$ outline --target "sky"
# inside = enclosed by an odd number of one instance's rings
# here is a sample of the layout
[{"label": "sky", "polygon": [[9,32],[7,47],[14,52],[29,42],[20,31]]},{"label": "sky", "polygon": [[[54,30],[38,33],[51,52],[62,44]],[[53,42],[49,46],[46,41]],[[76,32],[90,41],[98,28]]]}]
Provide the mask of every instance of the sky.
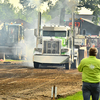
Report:
[{"label": "sky", "polygon": [[[19,2],[19,0],[9,0],[10,2],[11,3],[16,7],[22,8],[22,6]],[[79,11],[79,14],[92,14],[92,12],[91,11],[84,8],[83,7],[81,11]]]}]

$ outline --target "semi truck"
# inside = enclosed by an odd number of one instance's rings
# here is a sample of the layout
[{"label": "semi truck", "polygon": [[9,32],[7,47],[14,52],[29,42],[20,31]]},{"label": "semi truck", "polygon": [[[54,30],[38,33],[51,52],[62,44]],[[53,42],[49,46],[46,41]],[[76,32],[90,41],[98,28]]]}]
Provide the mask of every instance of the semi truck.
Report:
[{"label": "semi truck", "polygon": [[35,35],[38,39],[38,43],[36,48],[34,48],[34,55],[33,57],[34,67],[37,68],[39,67],[39,64],[45,65],[43,64],[50,65],[63,65],[67,68],[65,69],[70,69],[68,67],[69,62],[71,62],[71,52],[70,45],[71,47],[70,43],[71,37],[68,37],[69,32],[70,28],[67,26],[68,27],[60,26],[44,26],[42,30],[41,31],[41,35],[38,37],[35,33]]},{"label": "semi truck", "polygon": [[71,67],[75,66],[75,68],[76,68],[78,61],[77,62],[78,56],[78,48],[73,48],[73,44],[72,31],[70,27],[68,26],[62,26],[54,25],[48,26],[44,25],[41,29],[41,13],[39,13],[38,18],[38,28],[34,30],[34,34],[36,37],[36,48],[34,48],[34,52],[33,57],[34,68],[39,68],[39,65],[51,65],[49,66],[61,65],[65,66],[66,69],[70,69]]},{"label": "semi truck", "polygon": [[[72,43],[73,41],[72,35],[70,27],[66,26],[43,26],[43,27],[40,32],[40,36],[37,35],[35,31],[35,35],[37,39],[36,48],[34,48],[34,53],[33,60],[35,69],[36,68],[38,68],[40,64],[53,65],[64,65],[66,69],[75,68],[77,68],[80,62],[84,57],[88,57],[88,51],[90,47],[96,47],[98,50],[99,52],[100,46],[100,36],[96,36],[94,35],[90,36],[80,35],[75,35],[74,40],[74,44]],[[100,58],[100,53],[98,52],[97,58]],[[74,51],[73,49],[74,46]]]}]

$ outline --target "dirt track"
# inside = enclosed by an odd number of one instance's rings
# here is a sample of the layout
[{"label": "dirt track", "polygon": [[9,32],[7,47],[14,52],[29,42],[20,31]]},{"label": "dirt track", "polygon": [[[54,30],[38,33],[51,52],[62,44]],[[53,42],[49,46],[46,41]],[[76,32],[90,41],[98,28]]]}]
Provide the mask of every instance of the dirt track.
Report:
[{"label": "dirt track", "polygon": [[27,66],[23,66],[20,64],[0,64],[0,100],[52,100],[51,97],[51,87],[55,85],[57,88],[57,97],[64,97],[66,96],[74,93],[81,90],[82,85],[81,78],[81,73],[78,72],[77,69],[71,70],[66,70],[62,68],[43,68],[35,69]]}]

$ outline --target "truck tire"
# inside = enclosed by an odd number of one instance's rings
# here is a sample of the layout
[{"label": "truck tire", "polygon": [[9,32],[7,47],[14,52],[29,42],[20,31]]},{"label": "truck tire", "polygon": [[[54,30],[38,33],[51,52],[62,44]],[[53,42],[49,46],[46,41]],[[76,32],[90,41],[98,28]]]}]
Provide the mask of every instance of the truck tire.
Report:
[{"label": "truck tire", "polygon": [[66,63],[65,65],[65,69],[68,69],[69,71],[69,63]]},{"label": "truck tire", "polygon": [[39,63],[35,62],[34,63],[34,68],[39,68]]},{"label": "truck tire", "polygon": [[76,59],[74,59],[74,61],[71,65],[71,69],[76,69]]}]

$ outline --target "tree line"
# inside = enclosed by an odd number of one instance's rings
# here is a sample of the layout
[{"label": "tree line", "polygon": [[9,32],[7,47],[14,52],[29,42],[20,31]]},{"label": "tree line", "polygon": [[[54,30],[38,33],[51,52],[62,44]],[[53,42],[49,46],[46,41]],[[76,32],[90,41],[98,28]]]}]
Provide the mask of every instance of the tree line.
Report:
[{"label": "tree line", "polygon": [[[15,6],[8,1],[10,0],[4,0],[4,2],[1,1],[3,0],[0,0],[0,21],[4,22],[8,22],[12,19],[22,19],[30,23],[35,19],[37,18],[37,14],[39,13],[37,13],[41,8],[40,9],[40,5],[43,9],[44,5],[47,6],[42,13],[42,17],[46,20],[44,21],[48,21],[57,16],[60,15],[60,18],[61,24],[64,18],[65,14],[71,14],[71,10],[69,8],[67,3],[71,0],[19,0],[19,2],[23,7],[23,8],[13,7]],[[92,12],[93,10],[93,16],[94,14],[93,21],[96,24],[98,24],[100,19],[99,17],[100,13],[100,0],[80,0],[77,6],[76,5],[75,13],[79,13],[78,12],[77,10],[82,9],[80,8],[84,7],[91,10]]]}]

